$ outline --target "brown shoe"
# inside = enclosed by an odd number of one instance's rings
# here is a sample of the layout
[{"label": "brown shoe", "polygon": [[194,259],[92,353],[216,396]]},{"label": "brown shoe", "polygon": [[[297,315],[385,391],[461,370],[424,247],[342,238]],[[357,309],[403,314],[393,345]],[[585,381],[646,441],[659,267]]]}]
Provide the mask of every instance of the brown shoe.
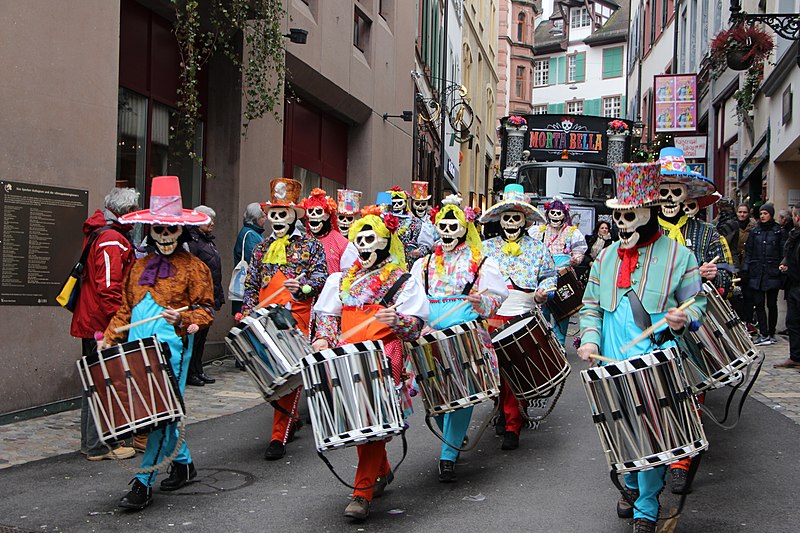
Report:
[{"label": "brown shoe", "polygon": [[797,362],[789,358],[782,362],[773,365],[774,368],[793,368],[795,369],[800,368],[800,362]]},{"label": "brown shoe", "polygon": [[135,456],[136,452],[133,448],[125,446],[120,446],[115,449],[107,451],[107,452],[95,455],[87,455],[87,459],[90,461],[97,461],[109,459],[115,459],[119,460],[131,458]]},{"label": "brown shoe", "polygon": [[344,514],[346,517],[358,522],[364,521],[369,515],[370,502],[366,498],[359,496],[355,496],[346,508]]},{"label": "brown shoe", "polygon": [[133,447],[135,450],[145,452],[148,440],[148,435],[136,435],[133,439]]}]

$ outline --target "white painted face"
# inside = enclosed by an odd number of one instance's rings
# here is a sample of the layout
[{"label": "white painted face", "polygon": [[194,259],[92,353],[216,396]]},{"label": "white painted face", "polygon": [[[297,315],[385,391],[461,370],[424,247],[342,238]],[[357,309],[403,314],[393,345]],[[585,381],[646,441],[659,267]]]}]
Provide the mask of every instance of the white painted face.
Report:
[{"label": "white painted face", "polygon": [[693,199],[687,199],[683,205],[683,210],[685,214],[686,214],[688,218],[695,218],[699,210],[699,205],[697,201]]},{"label": "white painted face", "polygon": [[275,207],[268,210],[267,216],[272,226],[273,231],[278,239],[288,234],[290,231],[297,218],[294,209],[288,208],[279,208]]},{"label": "white painted face", "polygon": [[354,243],[359,253],[361,263],[363,268],[368,269],[372,267],[376,262],[378,258],[378,251],[388,248],[389,239],[379,236],[373,229],[366,229],[359,232],[356,236]]},{"label": "white painted face", "polygon": [[345,236],[348,232],[350,227],[355,220],[355,215],[350,215],[338,214],[337,217],[338,225],[339,229]]},{"label": "white painted face", "polygon": [[311,207],[306,210],[306,214],[310,231],[315,234],[319,233],[322,231],[324,223],[330,219],[330,214],[326,213],[323,207]]},{"label": "white painted face", "polygon": [[404,214],[406,210],[407,201],[402,198],[398,198],[392,197],[392,212],[396,214]]},{"label": "white painted face", "polygon": [[645,225],[650,221],[651,213],[650,208],[635,208],[630,210],[615,210],[613,213],[613,218],[619,230],[620,242],[620,248],[634,248],[641,238],[637,228]]},{"label": "white painted face", "polygon": [[519,211],[509,211],[501,214],[500,219],[500,224],[504,234],[504,238],[506,241],[513,242],[517,241],[520,237],[525,224],[525,214]]},{"label": "white painted face", "polygon": [[661,208],[662,214],[667,218],[672,218],[680,214],[681,209],[681,205],[687,198],[687,185],[676,182],[667,182],[661,184],[659,190],[660,198],[663,202]]},{"label": "white painted face", "polygon": [[437,228],[442,240],[442,249],[446,252],[452,251],[463,239],[467,232],[467,228],[456,218],[441,218],[437,224]]},{"label": "white painted face", "polygon": [[178,243],[178,239],[183,232],[183,226],[177,225],[170,226],[154,225],[150,229],[150,236],[153,240],[157,248],[162,255],[167,256],[171,255],[177,249]]},{"label": "white painted face", "polygon": [[419,218],[425,218],[428,214],[428,200],[412,200],[412,209],[415,215]]},{"label": "white painted face", "polygon": [[558,209],[553,209],[548,211],[548,215],[550,224],[555,227],[560,227],[564,222],[565,218],[565,214],[562,210]]}]

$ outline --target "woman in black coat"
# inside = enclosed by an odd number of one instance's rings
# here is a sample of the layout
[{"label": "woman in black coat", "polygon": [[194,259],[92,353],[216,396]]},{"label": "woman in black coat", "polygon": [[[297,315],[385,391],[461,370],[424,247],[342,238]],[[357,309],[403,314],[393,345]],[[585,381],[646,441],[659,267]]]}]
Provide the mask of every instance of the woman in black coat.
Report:
[{"label": "woman in black coat", "polygon": [[596,225],[592,234],[586,237],[586,241],[588,248],[584,256],[583,261],[579,268],[579,277],[585,285],[588,280],[588,274],[592,264],[602,250],[612,244],[617,239],[613,237],[611,223],[605,220],[600,220]]},{"label": "woman in black coat", "polygon": [[[206,206],[195,207],[195,211],[209,215],[211,221],[206,225],[188,228],[191,238],[188,244],[189,251],[205,263],[211,271],[213,286],[215,310],[219,310],[225,301],[224,293],[222,285],[222,274],[221,257],[214,243],[213,231],[216,215],[214,210]],[[205,374],[203,370],[203,355],[209,327],[201,330],[195,335],[191,361],[187,378],[187,385],[202,386],[207,383],[215,383],[215,379]]]},{"label": "woman in black coat", "polygon": [[777,297],[785,278],[778,268],[782,259],[785,241],[785,237],[781,227],[774,220],[774,207],[770,204],[764,204],[759,211],[759,223],[750,233],[745,246],[745,257],[742,263],[742,272],[749,280],[749,286],[752,291],[760,332],[760,336],[754,341],[756,345],[774,344],[777,321]]}]

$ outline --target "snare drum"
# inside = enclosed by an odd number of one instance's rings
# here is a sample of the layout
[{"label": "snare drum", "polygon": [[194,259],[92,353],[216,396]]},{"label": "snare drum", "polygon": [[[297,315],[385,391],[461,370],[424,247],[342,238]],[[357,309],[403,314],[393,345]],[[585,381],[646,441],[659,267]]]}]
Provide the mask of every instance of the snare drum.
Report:
[{"label": "snare drum", "polygon": [[721,297],[712,284],[704,283],[704,289],[707,301],[707,309],[702,325],[698,330],[683,336],[680,342],[685,356],[684,365],[688,381],[695,394],[733,384],[741,380],[741,371],[758,359],[758,352],[741,320],[728,303]]},{"label": "snare drum", "polygon": [[672,347],[615,363],[581,371],[593,417],[609,466],[619,473],[646,470],[696,455],[707,448],[708,444],[700,421],[698,407],[680,366],[678,348]]},{"label": "snare drum", "polygon": [[552,298],[548,301],[547,305],[556,320],[562,320],[578,312],[582,307],[582,300],[585,288],[578,278],[574,269],[569,265],[558,270],[557,286]]},{"label": "snare drum", "polygon": [[395,387],[390,362],[384,355],[382,341],[365,341],[309,354],[302,359],[302,377],[317,450],[322,451],[363,444],[370,441],[381,440],[403,433],[404,427],[398,394]]},{"label": "snare drum", "polygon": [[286,322],[285,310],[282,306],[271,305],[246,317],[228,333],[225,340],[235,357],[245,368],[266,401],[270,402],[288,394],[299,386],[302,381],[300,374],[300,359],[312,351],[305,335],[290,322]]},{"label": "snare drum", "polygon": [[169,361],[169,349],[166,344],[159,343],[155,336],[113,346],[80,359],[77,364],[82,383],[89,400],[89,406],[100,438],[105,444],[147,433],[181,420],[184,416],[183,400]]},{"label": "snare drum", "polygon": [[499,395],[496,357],[488,333],[478,321],[471,321],[433,332],[405,345],[415,372],[417,381],[427,413],[434,416],[487,401]]},{"label": "snare drum", "polygon": [[518,400],[526,400],[546,395],[566,379],[571,369],[566,357],[564,348],[557,340],[550,326],[545,320],[540,310],[536,308],[531,312],[524,314],[505,324],[493,333],[492,342],[496,352],[501,374]]}]

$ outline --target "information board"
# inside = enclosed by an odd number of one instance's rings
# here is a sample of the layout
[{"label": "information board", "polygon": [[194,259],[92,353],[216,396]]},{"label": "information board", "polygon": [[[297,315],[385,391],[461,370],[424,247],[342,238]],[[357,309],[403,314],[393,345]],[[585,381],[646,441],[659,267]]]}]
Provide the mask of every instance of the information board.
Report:
[{"label": "information board", "polygon": [[8,181],[2,180],[0,184],[0,305],[58,305],[55,298],[61,285],[80,256],[83,238],[82,225],[88,214],[88,191],[84,190]]}]

